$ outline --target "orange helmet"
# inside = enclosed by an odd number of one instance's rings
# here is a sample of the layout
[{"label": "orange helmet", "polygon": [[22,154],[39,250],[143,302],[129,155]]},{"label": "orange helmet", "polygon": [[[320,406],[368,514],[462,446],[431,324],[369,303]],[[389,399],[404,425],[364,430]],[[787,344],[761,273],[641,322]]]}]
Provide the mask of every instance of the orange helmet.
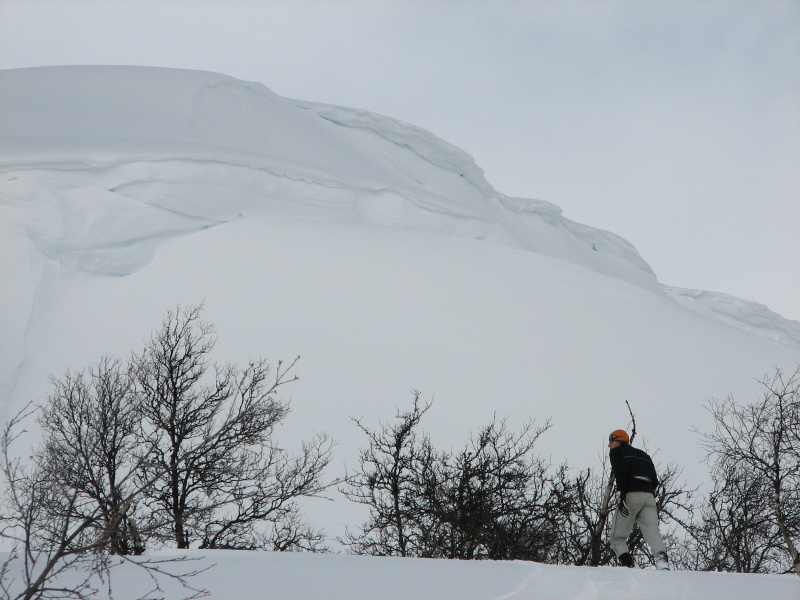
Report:
[{"label": "orange helmet", "polygon": [[609,436],[609,442],[617,441],[627,443],[630,441],[629,437],[626,431],[622,430],[614,430]]}]

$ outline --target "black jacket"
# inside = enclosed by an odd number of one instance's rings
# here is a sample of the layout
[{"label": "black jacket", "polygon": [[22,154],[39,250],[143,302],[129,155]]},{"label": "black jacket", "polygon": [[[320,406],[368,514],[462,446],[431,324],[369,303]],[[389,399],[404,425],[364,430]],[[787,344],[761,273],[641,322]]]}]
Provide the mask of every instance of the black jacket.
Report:
[{"label": "black jacket", "polygon": [[609,454],[612,469],[615,476],[617,488],[623,495],[631,491],[641,491],[654,493],[658,484],[658,480],[653,462],[649,455],[640,449],[634,448],[628,444],[624,443],[618,447],[610,450]]}]

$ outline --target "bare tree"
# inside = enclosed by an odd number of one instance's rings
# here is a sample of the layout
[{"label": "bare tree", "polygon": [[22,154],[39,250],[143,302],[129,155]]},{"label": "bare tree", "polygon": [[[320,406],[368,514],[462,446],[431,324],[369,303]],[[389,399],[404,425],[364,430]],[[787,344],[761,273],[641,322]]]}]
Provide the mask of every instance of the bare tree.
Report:
[{"label": "bare tree", "polygon": [[[68,590],[53,586],[52,582],[60,573],[86,560],[83,553],[88,539],[87,531],[95,524],[92,518],[77,520],[72,519],[77,494],[54,485],[47,474],[11,457],[10,448],[18,435],[17,428],[22,420],[31,413],[19,413],[7,424],[2,437],[2,469],[7,486],[2,519],[2,537],[13,542],[13,549],[8,562],[4,566],[2,583],[5,597],[22,599],[64,597],[82,598],[94,591],[87,579]],[[7,575],[12,564],[21,561],[23,565],[20,585]]]},{"label": "bare tree", "polygon": [[[105,356],[93,367],[77,374],[67,372],[61,379],[51,379],[54,388],[41,408],[38,418],[44,440],[35,458],[41,471],[49,473],[51,481],[75,494],[76,502],[93,514],[98,513],[97,527],[108,532],[109,551],[114,554],[141,554],[144,548],[133,506],[125,503],[135,488],[134,476],[140,465],[136,450],[142,439],[131,383],[127,372],[118,359]],[[111,522],[117,523],[109,530]]]},{"label": "bare tree", "polygon": [[368,506],[370,510],[369,520],[362,525],[359,534],[347,533],[343,542],[358,554],[406,556],[419,556],[423,551],[419,546],[416,515],[413,510],[412,498],[418,493],[416,472],[418,441],[415,431],[421,419],[431,406],[430,402],[421,405],[419,391],[414,391],[413,407],[410,411],[402,413],[398,410],[394,424],[381,424],[379,430],[373,431],[364,426],[361,420],[354,419],[355,423],[368,436],[369,446],[361,451],[358,471],[351,477],[343,491],[350,500]]},{"label": "bare tree", "polygon": [[779,535],[793,571],[800,576],[800,554],[796,548],[800,536],[800,430],[800,367],[790,376],[785,376],[781,369],[776,369],[774,374],[764,376],[760,382],[764,389],[762,399],[742,407],[731,396],[723,401],[711,400],[707,406],[714,419],[715,431],[702,434],[702,439],[715,472],[736,474],[736,479],[725,485],[729,486],[735,484],[748,489],[753,485],[760,484],[770,491],[768,501],[771,528]]},{"label": "bare tree", "polygon": [[753,473],[740,464],[728,463],[714,469],[711,475],[713,487],[700,512],[700,523],[691,526],[683,556],[676,555],[676,560],[683,562],[685,568],[707,571],[727,571],[745,573],[769,573],[779,571],[785,554],[780,533],[774,526],[770,486],[760,477],[753,477]]},{"label": "bare tree", "polygon": [[533,423],[526,423],[518,433],[509,431],[504,420],[495,420],[470,438],[464,449],[453,455],[441,453],[430,462],[423,461],[418,499],[419,508],[433,520],[435,525],[433,556],[449,558],[474,559],[480,558],[544,560],[554,541],[554,534],[547,517],[550,496],[548,491],[547,464],[530,454],[537,440],[550,426],[549,420],[544,426],[535,428]]},{"label": "bare tree", "polygon": [[323,435],[305,445],[300,458],[289,458],[273,443],[274,428],[288,415],[288,404],[276,398],[278,388],[298,378],[289,375],[297,360],[288,365],[279,362],[272,378],[266,360],[251,361],[244,370],[232,365],[210,365],[210,354],[217,342],[213,326],[200,318],[202,307],[189,307],[169,312],[142,352],[131,359],[141,416],[155,434],[154,449],[145,465],[142,477],[156,481],[146,491],[149,507],[168,521],[170,535],[179,548],[188,548],[193,540],[199,540],[207,547],[251,547],[254,542],[252,526],[260,521],[275,520],[292,513],[292,501],[299,497],[317,495],[329,485],[320,483],[320,473],[329,462],[331,442]]},{"label": "bare tree", "polygon": [[279,521],[271,521],[269,529],[265,532],[254,532],[256,542],[253,547],[264,550],[281,551],[331,552],[326,543],[326,539],[322,533],[311,528],[308,524],[303,522],[297,511],[292,511]]},{"label": "bare tree", "polygon": [[[54,480],[52,471],[35,462],[27,463],[11,456],[10,446],[17,439],[19,424],[32,413],[26,409],[13,418],[6,426],[0,439],[0,469],[5,480],[5,495],[0,516],[0,536],[12,545],[8,558],[0,570],[0,591],[6,600],[86,599],[96,596],[102,584],[111,596],[110,569],[123,558],[113,561],[108,551],[113,537],[118,534],[120,525],[142,489],[132,489],[122,498],[116,512],[111,514],[95,500],[58,480]],[[159,589],[162,576],[178,581],[188,593],[187,598],[197,598],[206,595],[205,591],[193,588],[187,580],[198,571],[175,572],[174,565],[185,560],[141,560],[136,562],[150,577],[155,589]],[[59,576],[69,571],[85,573],[85,577],[66,585],[59,583]]]},{"label": "bare tree", "polygon": [[578,566],[598,566],[612,564],[616,556],[608,545],[597,543],[598,534],[601,540],[607,526],[607,506],[604,501],[608,478],[606,464],[597,473],[589,468],[573,473],[566,464],[559,467],[553,478],[553,493],[555,500],[550,516],[554,523],[554,529],[559,536],[551,555],[551,562],[558,564],[570,564]]},{"label": "bare tree", "polygon": [[[200,548],[217,549],[253,549],[321,551],[325,549],[322,534],[312,529],[300,519],[297,498],[319,495],[336,482],[322,483],[322,471],[330,461],[332,443],[326,435],[317,435],[311,442],[303,443],[300,454],[293,457],[275,447],[242,448],[234,468],[237,474],[226,487],[219,489],[217,495],[219,508],[204,524]],[[271,524],[267,533],[258,529],[265,523]]]},{"label": "bare tree", "polygon": [[[110,591],[109,568],[126,560],[143,568],[158,592],[162,576],[179,581],[193,598],[205,595],[188,584],[192,569],[179,574],[170,565],[186,560],[131,559],[126,555],[142,553],[147,536],[167,529],[179,548],[188,548],[191,540],[201,540],[204,548],[254,548],[323,550],[323,535],[302,522],[297,500],[318,495],[335,482],[321,483],[322,472],[331,459],[332,441],[320,433],[293,455],[275,445],[272,431],[288,412],[288,405],[275,397],[277,388],[297,378],[288,375],[296,361],[286,366],[279,362],[272,378],[266,361],[252,361],[244,370],[228,365],[210,367],[208,355],[214,346],[213,327],[199,320],[200,307],[169,313],[148,346],[127,364],[107,356],[86,370],[51,379],[53,390],[38,408],[44,441],[28,463],[12,457],[9,450],[21,420],[36,411],[27,409],[8,424],[1,439],[1,471],[6,480],[5,497],[0,514],[0,536],[14,544],[8,560],[0,568],[0,594],[9,599],[88,598],[97,595],[100,583]],[[83,569],[87,575],[81,583],[64,587],[56,583],[66,570]]]},{"label": "bare tree", "polygon": [[356,553],[388,555],[474,559],[483,558],[497,559],[540,558],[545,555],[553,538],[550,522],[546,519],[549,496],[546,464],[531,455],[534,443],[550,424],[539,428],[527,423],[519,433],[509,432],[505,421],[495,420],[470,438],[470,442],[458,453],[436,450],[427,435],[417,435],[416,428],[431,405],[419,403],[419,392],[415,392],[414,403],[410,412],[397,412],[395,424],[383,424],[376,432],[355,421],[369,439],[369,446],[362,451],[358,473],[350,479],[345,492],[349,498],[370,508],[370,517],[357,535],[349,534],[345,541]]}]

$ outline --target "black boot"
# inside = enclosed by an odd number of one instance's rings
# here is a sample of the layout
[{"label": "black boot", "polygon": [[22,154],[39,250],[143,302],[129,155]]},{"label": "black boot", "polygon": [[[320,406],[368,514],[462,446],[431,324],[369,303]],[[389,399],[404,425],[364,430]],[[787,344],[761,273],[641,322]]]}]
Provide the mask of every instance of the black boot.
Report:
[{"label": "black boot", "polygon": [[620,566],[626,566],[624,567],[634,568],[635,566],[634,561],[629,551],[618,556],[618,562]]}]

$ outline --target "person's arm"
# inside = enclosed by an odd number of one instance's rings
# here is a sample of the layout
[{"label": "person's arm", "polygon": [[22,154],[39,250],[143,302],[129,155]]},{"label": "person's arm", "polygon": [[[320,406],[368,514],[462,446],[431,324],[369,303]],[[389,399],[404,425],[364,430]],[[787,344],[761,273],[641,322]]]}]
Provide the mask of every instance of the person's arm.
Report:
[{"label": "person's arm", "polygon": [[628,489],[629,471],[629,466],[626,462],[621,451],[623,447],[617,447],[619,448],[612,449],[609,454],[612,471],[613,471],[616,481],[617,490],[621,492],[624,496]]},{"label": "person's arm", "polygon": [[651,458],[652,476],[654,484],[654,488],[656,488],[657,489],[660,484],[660,481],[658,477],[657,472]]}]

